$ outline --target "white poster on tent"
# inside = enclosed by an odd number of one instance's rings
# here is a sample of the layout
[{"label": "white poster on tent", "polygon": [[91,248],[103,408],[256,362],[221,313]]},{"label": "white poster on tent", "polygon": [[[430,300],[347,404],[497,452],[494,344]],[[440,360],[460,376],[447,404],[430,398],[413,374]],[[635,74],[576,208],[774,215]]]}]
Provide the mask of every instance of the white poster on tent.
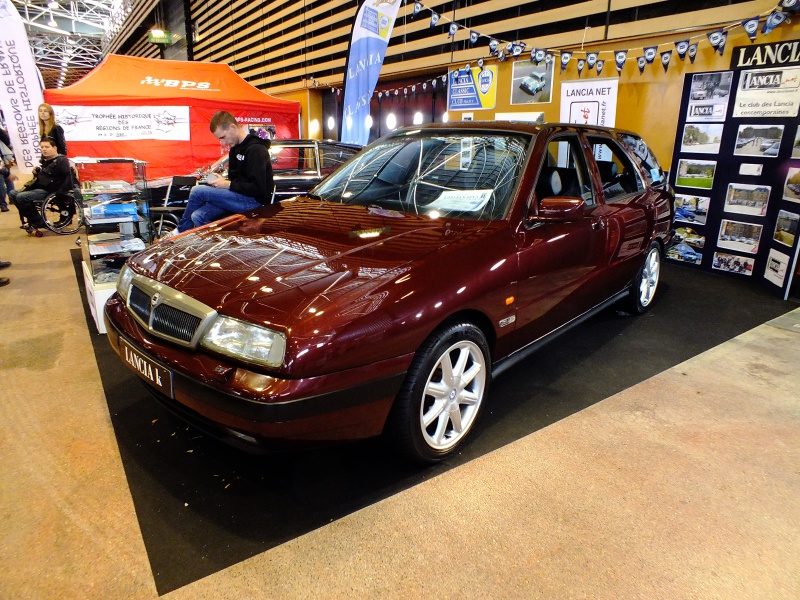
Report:
[{"label": "white poster on tent", "polygon": [[190,141],[189,106],[54,106],[57,121],[64,129],[66,139],[70,141],[85,142],[123,140],[151,140]]}]

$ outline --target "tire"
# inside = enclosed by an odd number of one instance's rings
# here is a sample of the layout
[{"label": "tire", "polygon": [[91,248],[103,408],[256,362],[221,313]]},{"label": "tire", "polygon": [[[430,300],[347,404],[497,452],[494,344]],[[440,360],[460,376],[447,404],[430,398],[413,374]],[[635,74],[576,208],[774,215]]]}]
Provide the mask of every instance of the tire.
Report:
[{"label": "tire", "polygon": [[70,196],[53,194],[47,197],[41,206],[41,215],[45,226],[52,232],[63,235],[71,234],[77,232],[83,223],[83,213],[78,203]]},{"label": "tire", "polygon": [[649,309],[657,292],[658,285],[660,277],[661,257],[661,249],[658,242],[652,242],[649,248],[642,266],[635,277],[628,301],[628,306],[633,314],[642,314]]},{"label": "tire", "polygon": [[158,240],[178,227],[178,222],[176,217],[170,214],[163,214],[163,213],[153,218],[154,234],[154,240]]},{"label": "tire", "polygon": [[491,377],[489,348],[485,337],[479,328],[470,323],[456,323],[437,330],[425,341],[417,352],[390,414],[387,432],[396,449],[416,462],[427,463],[438,462],[450,455],[462,444],[475,422],[488,391]]}]

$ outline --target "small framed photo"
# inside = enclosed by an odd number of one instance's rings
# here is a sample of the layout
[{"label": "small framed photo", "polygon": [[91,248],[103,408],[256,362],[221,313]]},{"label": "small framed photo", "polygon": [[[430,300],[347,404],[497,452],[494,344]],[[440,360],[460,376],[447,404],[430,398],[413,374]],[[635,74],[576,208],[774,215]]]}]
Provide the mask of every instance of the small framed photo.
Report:
[{"label": "small framed photo", "polygon": [[675,220],[694,224],[705,225],[710,202],[710,197],[698,196],[687,194],[675,194]]},{"label": "small framed photo", "polygon": [[784,125],[766,125],[746,124],[740,126],[737,134],[737,138],[734,151],[734,155],[763,158],[774,158],[778,156],[784,129]]},{"label": "small framed photo", "polygon": [[783,199],[788,201],[800,203],[800,168],[789,168],[783,191]]},{"label": "small framed photo", "polygon": [[777,242],[791,248],[795,244],[798,225],[800,219],[800,215],[786,211],[780,209],[773,238]]},{"label": "small framed photo", "polygon": [[720,149],[721,140],[723,128],[723,124],[712,124],[697,123],[693,124],[685,124],[684,129],[681,151],[687,153],[699,153],[718,154]]},{"label": "small framed photo", "polygon": [[724,209],[727,212],[742,214],[753,216],[765,216],[771,190],[771,186],[742,184],[738,183],[732,183],[728,185]]},{"label": "small framed photo", "polygon": [[676,181],[676,186],[706,189],[710,190],[713,186],[713,182],[717,165],[717,161],[712,161],[688,159],[679,159]]},{"label": "small framed photo", "polygon": [[717,243],[717,247],[726,248],[735,251],[753,254],[757,253],[761,235],[763,230],[763,225],[723,219],[721,223]]},{"label": "small framed photo", "polygon": [[737,255],[715,252],[712,263],[712,268],[718,270],[750,276],[752,276],[755,259],[752,257],[746,257]]}]

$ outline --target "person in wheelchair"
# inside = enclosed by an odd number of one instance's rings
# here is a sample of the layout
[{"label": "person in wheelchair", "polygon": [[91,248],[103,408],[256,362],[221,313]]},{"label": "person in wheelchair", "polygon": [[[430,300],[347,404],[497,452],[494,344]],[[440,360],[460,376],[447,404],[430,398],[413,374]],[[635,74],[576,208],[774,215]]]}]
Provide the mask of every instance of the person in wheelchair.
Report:
[{"label": "person in wheelchair", "polygon": [[18,209],[23,228],[41,228],[46,227],[40,212],[41,203],[51,194],[70,194],[73,187],[71,170],[69,159],[65,156],[58,154],[55,141],[48,137],[43,137],[40,142],[41,160],[41,165],[33,170],[34,177],[20,190],[11,190],[9,195]]}]

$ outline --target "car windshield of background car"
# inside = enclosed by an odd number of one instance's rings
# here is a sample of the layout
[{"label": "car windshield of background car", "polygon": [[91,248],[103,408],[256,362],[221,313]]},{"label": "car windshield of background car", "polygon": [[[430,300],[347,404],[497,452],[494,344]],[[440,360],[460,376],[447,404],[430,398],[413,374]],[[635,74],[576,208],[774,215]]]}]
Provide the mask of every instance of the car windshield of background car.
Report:
[{"label": "car windshield of background car", "polygon": [[369,147],[313,190],[312,194],[326,201],[349,204],[370,205],[403,213],[424,214],[433,218],[453,218],[488,221],[504,218],[509,208],[527,153],[530,138],[522,135],[482,134],[471,132],[467,134],[421,135],[401,134]]}]

